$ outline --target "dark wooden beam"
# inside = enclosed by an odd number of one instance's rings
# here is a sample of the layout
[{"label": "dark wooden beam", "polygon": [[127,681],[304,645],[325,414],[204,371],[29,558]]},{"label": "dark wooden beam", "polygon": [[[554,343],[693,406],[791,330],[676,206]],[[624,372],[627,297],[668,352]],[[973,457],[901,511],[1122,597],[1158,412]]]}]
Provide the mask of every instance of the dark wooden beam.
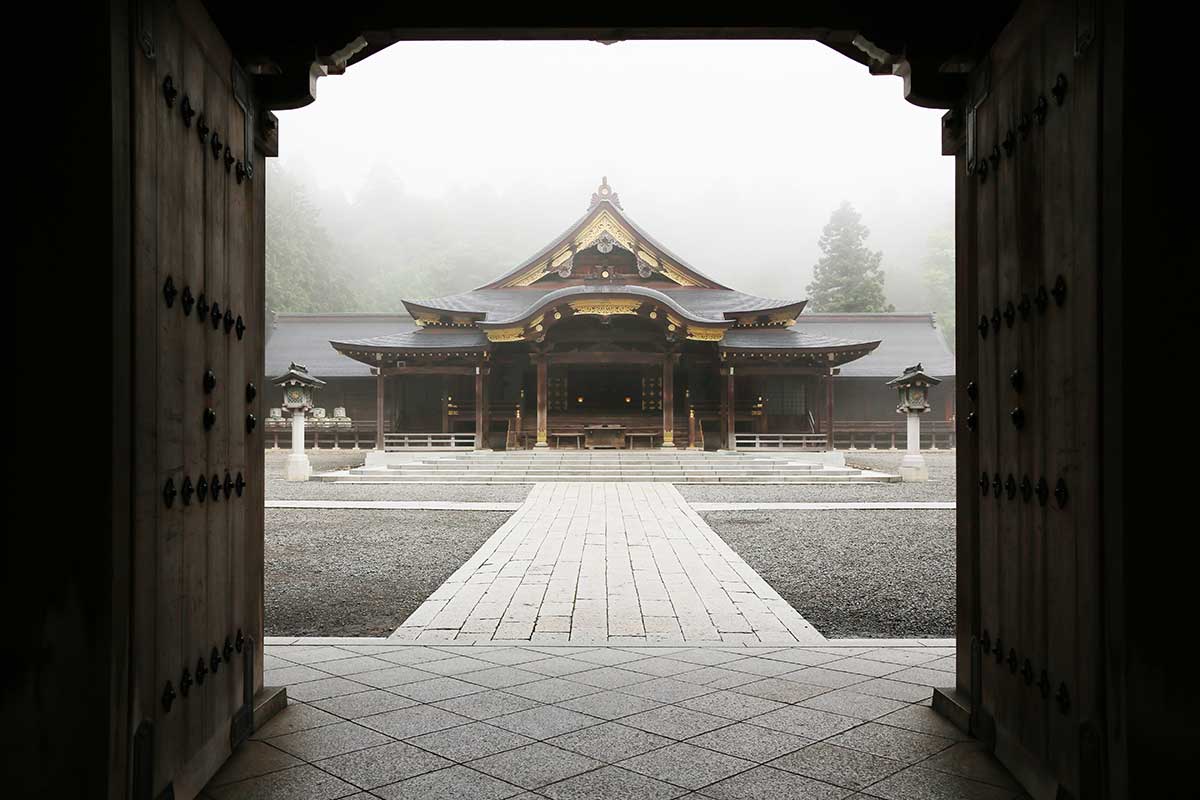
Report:
[{"label": "dark wooden beam", "polygon": [[674,406],[674,393],[673,376],[675,360],[669,353],[662,361],[662,402],[663,424],[663,447],[673,447],[674,420],[673,416]]},{"label": "dark wooden beam", "polygon": [[537,438],[536,447],[548,447],[548,421],[547,416],[548,398],[547,377],[548,365],[546,357],[537,359],[537,385],[536,389],[537,411]]},{"label": "dark wooden beam", "polygon": [[545,356],[551,364],[649,364],[658,365],[663,363],[664,355],[660,353],[634,352],[627,351],[606,351],[602,352],[582,352],[550,353]]},{"label": "dark wooden beam", "polygon": [[[479,367],[472,365],[463,365],[461,366],[419,366],[385,367],[379,369],[383,375],[414,375],[418,374],[435,375],[472,375]],[[482,367],[486,371],[491,369],[488,367]]]}]

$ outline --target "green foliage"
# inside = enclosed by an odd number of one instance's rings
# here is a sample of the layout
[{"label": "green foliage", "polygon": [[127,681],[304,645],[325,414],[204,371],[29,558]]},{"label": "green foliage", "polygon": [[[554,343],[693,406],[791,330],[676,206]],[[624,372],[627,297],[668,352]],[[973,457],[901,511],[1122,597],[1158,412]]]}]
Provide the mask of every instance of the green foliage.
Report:
[{"label": "green foliage", "polygon": [[922,262],[922,280],[928,295],[931,310],[933,310],[949,347],[953,351],[955,347],[955,246],[953,232],[947,229],[931,234],[928,240],[928,251]]},{"label": "green foliage", "polygon": [[819,246],[823,254],[814,269],[814,278],[807,288],[810,306],[813,310],[825,312],[886,312],[894,310],[894,306],[886,302],[884,291],[884,274],[880,267],[882,252],[869,250],[864,243],[869,234],[869,229],[861,223],[861,215],[847,202],[843,202],[832,214],[819,239]]},{"label": "green foliage", "polygon": [[307,194],[304,185],[279,168],[268,174],[267,190],[265,258],[266,262],[266,302],[268,310],[292,312],[327,312],[344,311],[355,306],[348,276],[337,267],[336,255],[327,232],[320,222],[318,210]]}]

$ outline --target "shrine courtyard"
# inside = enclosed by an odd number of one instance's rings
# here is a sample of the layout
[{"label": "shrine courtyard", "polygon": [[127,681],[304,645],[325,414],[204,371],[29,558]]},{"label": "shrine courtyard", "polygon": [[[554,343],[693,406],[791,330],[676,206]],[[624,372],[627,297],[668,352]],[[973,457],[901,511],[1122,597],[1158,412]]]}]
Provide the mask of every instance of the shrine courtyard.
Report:
[{"label": "shrine courtyard", "polygon": [[[798,643],[845,638],[938,638],[952,636],[954,621],[954,453],[925,451],[931,479],[924,483],[735,484],[651,482],[489,483],[339,482],[283,480],[284,451],[267,451],[266,631],[279,636],[395,636],[397,641],[565,641],[624,644],[702,641]],[[357,468],[365,454],[348,451],[310,451],[315,474]],[[893,474],[902,454],[897,451],[847,452],[846,465]]]},{"label": "shrine courtyard", "polygon": [[[266,683],[287,686],[289,705],[241,748],[206,789],[207,797],[278,796],[417,798],[465,797],[950,798],[1020,798],[1020,789],[990,755],[930,708],[931,689],[953,680],[954,454],[927,451],[928,483],[743,484],[735,485],[581,481],[525,484],[285,482],[282,453],[268,452]],[[846,464],[883,473],[896,470],[901,452],[847,453]],[[354,468],[362,453],[312,452],[314,473]]]}]

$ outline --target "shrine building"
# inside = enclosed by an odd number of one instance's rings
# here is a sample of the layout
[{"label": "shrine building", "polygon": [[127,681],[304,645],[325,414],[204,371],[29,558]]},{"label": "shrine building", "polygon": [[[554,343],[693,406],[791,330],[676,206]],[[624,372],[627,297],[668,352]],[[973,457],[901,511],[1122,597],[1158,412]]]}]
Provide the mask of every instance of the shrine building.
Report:
[{"label": "shrine building", "polygon": [[329,341],[339,354],[369,366],[375,378],[377,449],[411,446],[430,433],[473,435],[473,447],[729,447],[755,445],[763,437],[773,445],[824,446],[831,427],[822,421],[832,416],[831,378],[845,365],[875,351],[881,341],[833,337],[806,330],[801,315],[807,301],[770,299],[739,292],[700,272],[633,222],[605,178],[592,196],[586,213],[529,259],[478,289],[445,297],[403,301],[414,323],[385,335]]}]

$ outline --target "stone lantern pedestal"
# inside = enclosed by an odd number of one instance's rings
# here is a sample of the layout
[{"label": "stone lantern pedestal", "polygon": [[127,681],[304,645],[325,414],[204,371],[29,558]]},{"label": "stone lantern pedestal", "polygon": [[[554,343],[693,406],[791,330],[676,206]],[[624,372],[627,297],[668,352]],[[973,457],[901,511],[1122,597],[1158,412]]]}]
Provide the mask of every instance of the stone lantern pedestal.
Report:
[{"label": "stone lantern pedestal", "polygon": [[928,480],[928,469],[920,448],[920,415],[929,411],[928,389],[942,381],[923,372],[922,364],[918,364],[905,369],[903,374],[886,384],[897,387],[900,401],[897,407],[897,413],[906,414],[906,453],[900,463],[899,472],[902,482],[923,482]]},{"label": "stone lantern pedestal", "polygon": [[272,381],[284,389],[284,398],[283,407],[291,411],[292,423],[292,448],[286,463],[285,476],[287,481],[307,481],[311,475],[311,464],[304,447],[305,440],[304,429],[306,412],[314,407],[314,390],[325,383],[310,375],[304,365],[292,362],[287,373]]}]

